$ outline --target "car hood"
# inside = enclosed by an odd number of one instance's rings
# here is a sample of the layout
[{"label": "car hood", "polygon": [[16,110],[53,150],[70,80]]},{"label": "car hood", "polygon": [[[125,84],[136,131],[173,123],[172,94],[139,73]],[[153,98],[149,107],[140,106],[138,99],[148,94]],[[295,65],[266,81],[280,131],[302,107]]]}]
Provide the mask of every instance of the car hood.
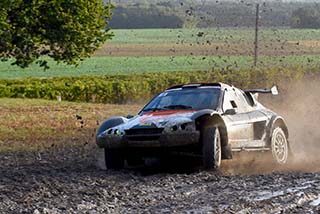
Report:
[{"label": "car hood", "polygon": [[113,129],[117,129],[121,131],[130,129],[135,128],[160,128],[171,127],[178,124],[188,123],[193,122],[192,117],[197,111],[195,110],[166,110],[162,111],[148,112],[141,115],[138,115],[133,118],[128,120],[124,123],[118,126],[114,127],[113,128]]}]

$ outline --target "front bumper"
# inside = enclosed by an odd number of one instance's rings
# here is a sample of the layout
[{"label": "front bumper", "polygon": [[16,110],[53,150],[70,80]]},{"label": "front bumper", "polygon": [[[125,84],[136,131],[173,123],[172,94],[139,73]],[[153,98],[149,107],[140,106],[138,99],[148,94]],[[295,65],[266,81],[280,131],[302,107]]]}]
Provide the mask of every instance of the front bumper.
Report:
[{"label": "front bumper", "polygon": [[154,134],[154,135],[150,134],[130,135],[116,136],[118,135],[97,136],[97,142],[98,146],[104,148],[135,148],[133,147],[152,148],[171,147],[189,145],[198,143],[200,138],[200,132],[196,130],[185,132],[183,131],[171,133]]}]

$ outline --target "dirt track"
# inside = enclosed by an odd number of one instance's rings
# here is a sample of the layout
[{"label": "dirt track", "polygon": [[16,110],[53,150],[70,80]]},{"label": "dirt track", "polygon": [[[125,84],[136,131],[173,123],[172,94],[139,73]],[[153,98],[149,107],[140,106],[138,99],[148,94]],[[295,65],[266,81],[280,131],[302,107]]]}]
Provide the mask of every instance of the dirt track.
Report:
[{"label": "dirt track", "polygon": [[[111,171],[107,172],[99,170],[92,155],[90,145],[82,148],[56,151],[52,159],[53,153],[8,154],[1,156],[0,181],[0,213],[135,213],[268,213],[320,213],[320,173],[292,172],[273,173],[267,170],[267,174],[247,175],[240,175],[245,171],[230,171],[226,165],[222,173],[202,170],[195,166],[191,170],[184,168],[186,162],[163,168],[158,166],[145,167],[120,171]],[[247,161],[243,164],[259,167]]]},{"label": "dirt track", "polygon": [[291,86],[289,96],[273,98],[269,106],[284,116],[289,124],[290,136],[290,142],[296,156],[294,162],[284,168],[276,169],[267,162],[261,162],[261,155],[244,154],[237,157],[232,161],[224,162],[222,172],[203,171],[198,165],[193,165],[183,160],[168,167],[160,167],[156,165],[120,171],[103,171],[96,168],[95,145],[90,143],[79,144],[78,148],[66,147],[62,148],[54,147],[45,152],[13,153],[0,153],[0,213],[98,213],[268,213],[320,213],[320,173],[319,154],[320,150],[319,115],[319,101],[317,93],[320,89],[317,80]]}]

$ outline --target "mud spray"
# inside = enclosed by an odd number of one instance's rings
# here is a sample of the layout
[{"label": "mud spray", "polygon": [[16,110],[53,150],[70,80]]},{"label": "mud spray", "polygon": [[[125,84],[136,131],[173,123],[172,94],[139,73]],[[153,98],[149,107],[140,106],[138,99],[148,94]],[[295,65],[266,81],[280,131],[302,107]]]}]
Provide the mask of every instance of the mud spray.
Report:
[{"label": "mud spray", "polygon": [[287,165],[279,167],[275,166],[272,162],[272,158],[269,152],[264,154],[256,153],[236,154],[232,161],[225,161],[223,168],[226,173],[235,174],[251,174],[270,173],[276,171],[290,171],[313,172],[320,171],[320,83],[320,77],[310,77],[297,81],[282,81],[279,85],[279,96],[265,95],[260,95],[259,100],[262,104],[283,116],[288,126],[289,132],[289,140],[293,156]]},{"label": "mud spray", "polygon": [[312,78],[310,77],[294,83],[282,83],[282,87],[285,91],[275,102],[276,105],[270,106],[273,109],[283,115],[288,125],[290,134],[289,138],[292,151],[294,155],[291,168],[304,171],[320,171],[320,90],[319,77]]}]

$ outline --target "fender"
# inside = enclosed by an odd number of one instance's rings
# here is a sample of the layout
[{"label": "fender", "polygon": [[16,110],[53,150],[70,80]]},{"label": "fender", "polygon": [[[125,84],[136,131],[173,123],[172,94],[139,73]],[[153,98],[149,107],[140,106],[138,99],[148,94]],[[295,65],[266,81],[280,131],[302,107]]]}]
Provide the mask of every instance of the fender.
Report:
[{"label": "fender", "polygon": [[219,124],[219,130],[221,135],[222,153],[222,158],[225,159],[232,159],[232,154],[231,149],[228,143],[228,135],[226,125],[220,113],[216,111],[208,109],[204,109],[197,112],[190,118],[192,119],[200,122],[200,124],[205,126],[211,124]]},{"label": "fender", "polygon": [[204,109],[199,111],[198,111],[192,115],[191,119],[194,120],[195,120],[202,116],[207,115],[213,115],[216,111],[209,109]]},{"label": "fender", "polygon": [[104,147],[105,142],[104,141],[102,138],[99,138],[99,135],[106,130],[112,127],[119,125],[128,121],[128,119],[124,117],[111,117],[103,122],[100,126],[96,134],[96,143],[97,143],[99,147]]},{"label": "fender", "polygon": [[270,119],[270,121],[267,127],[267,136],[268,136],[270,140],[272,136],[272,131],[274,128],[274,127],[278,126],[282,128],[286,136],[287,140],[289,139],[289,134],[287,126],[285,121],[281,116],[275,115]]}]

